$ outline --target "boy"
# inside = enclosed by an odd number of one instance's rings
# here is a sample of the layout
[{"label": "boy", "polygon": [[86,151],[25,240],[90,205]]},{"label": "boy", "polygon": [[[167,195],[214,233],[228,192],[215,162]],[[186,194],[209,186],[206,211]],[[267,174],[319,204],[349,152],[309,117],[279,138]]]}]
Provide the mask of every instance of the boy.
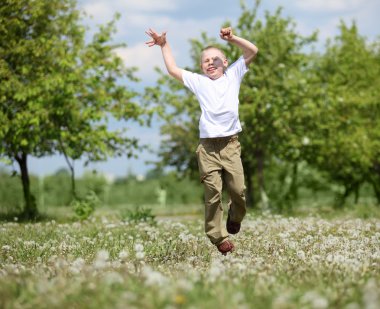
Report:
[{"label": "boy", "polygon": [[[238,112],[239,99],[238,99],[240,84],[244,74],[248,71],[247,67],[256,56],[258,49],[254,44],[233,34],[229,26],[220,30],[220,37],[240,48],[243,54],[235,63],[228,67],[228,61],[222,51],[215,47],[209,46],[202,51],[200,64],[203,75],[187,71],[177,67],[169,44],[166,39],[166,32],[159,34],[150,28],[146,33],[153,39],[145,43],[150,47],[156,45],[160,46],[167,71],[172,76],[181,82],[195,94],[199,102],[202,113],[199,122],[200,142],[196,151],[201,180],[204,184],[205,192],[205,231],[207,236],[223,255],[234,250],[234,245],[228,238],[229,234],[235,234],[239,232],[241,224],[246,212],[244,176],[240,154],[240,145],[237,134],[242,130],[239,119]],[[230,197],[226,228],[223,223],[222,187],[225,183]]]}]

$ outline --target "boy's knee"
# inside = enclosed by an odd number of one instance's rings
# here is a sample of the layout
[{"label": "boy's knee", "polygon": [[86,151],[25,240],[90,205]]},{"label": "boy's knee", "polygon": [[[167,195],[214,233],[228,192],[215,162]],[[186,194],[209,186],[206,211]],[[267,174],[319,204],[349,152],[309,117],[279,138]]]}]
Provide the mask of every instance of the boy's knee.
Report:
[{"label": "boy's knee", "polygon": [[205,194],[205,201],[206,205],[210,205],[221,202],[222,197],[222,192],[221,192],[215,188],[208,190]]},{"label": "boy's knee", "polygon": [[233,196],[237,198],[245,198],[245,193],[246,189],[244,185],[242,186],[231,186],[230,188],[230,192],[229,192],[231,196]]}]

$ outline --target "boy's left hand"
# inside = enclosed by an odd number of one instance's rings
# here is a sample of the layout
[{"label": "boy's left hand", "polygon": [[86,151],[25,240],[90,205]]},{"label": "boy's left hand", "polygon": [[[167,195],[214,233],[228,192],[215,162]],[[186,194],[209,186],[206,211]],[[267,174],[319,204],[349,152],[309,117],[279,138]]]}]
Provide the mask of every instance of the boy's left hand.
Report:
[{"label": "boy's left hand", "polygon": [[227,41],[231,40],[233,36],[232,29],[231,27],[226,27],[228,28],[222,28],[220,31],[220,38]]}]

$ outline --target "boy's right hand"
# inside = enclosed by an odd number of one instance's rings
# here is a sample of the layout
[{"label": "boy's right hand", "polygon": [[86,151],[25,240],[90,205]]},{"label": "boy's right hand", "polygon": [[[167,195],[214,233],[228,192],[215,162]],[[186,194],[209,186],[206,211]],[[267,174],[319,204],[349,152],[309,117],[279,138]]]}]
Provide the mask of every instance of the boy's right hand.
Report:
[{"label": "boy's right hand", "polygon": [[231,27],[226,27],[228,28],[222,28],[220,31],[220,38],[224,40],[229,41],[233,38],[233,34],[232,29]]},{"label": "boy's right hand", "polygon": [[163,47],[166,43],[166,31],[160,34],[160,35],[154,30],[150,28],[147,32],[146,30],[146,34],[152,38],[152,40],[145,43],[146,44],[150,47],[157,45],[161,47]]}]

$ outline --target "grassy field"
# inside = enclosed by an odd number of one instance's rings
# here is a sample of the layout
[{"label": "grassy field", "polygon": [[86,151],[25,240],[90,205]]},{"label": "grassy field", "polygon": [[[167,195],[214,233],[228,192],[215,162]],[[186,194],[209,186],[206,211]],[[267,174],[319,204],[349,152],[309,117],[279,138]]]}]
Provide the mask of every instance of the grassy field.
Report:
[{"label": "grassy field", "polygon": [[203,221],[200,215],[188,216],[167,216],[139,222],[128,220],[108,211],[100,211],[87,220],[78,222],[53,220],[37,223],[27,223],[9,222],[0,224],[0,308],[235,308],[380,308],[380,220],[376,218],[321,218],[317,216],[287,217],[276,215],[248,215],[239,234],[231,237],[237,248],[235,252],[227,256],[221,256],[205,237],[203,230]]}]

